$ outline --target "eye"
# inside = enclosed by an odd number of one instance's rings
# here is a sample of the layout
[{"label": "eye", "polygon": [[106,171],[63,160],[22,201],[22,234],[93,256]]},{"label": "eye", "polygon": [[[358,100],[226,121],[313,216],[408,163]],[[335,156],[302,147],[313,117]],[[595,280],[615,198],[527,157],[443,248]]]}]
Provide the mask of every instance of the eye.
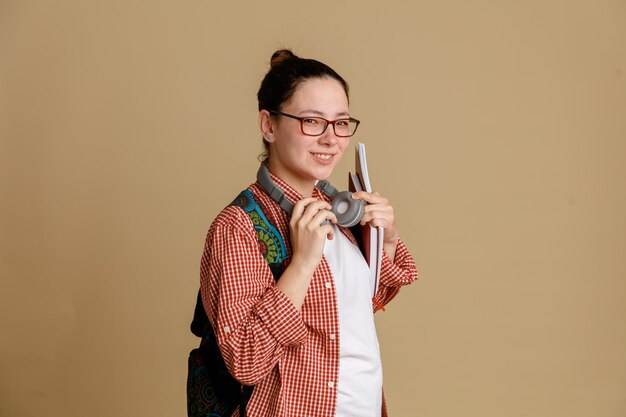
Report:
[{"label": "eye", "polygon": [[320,123],[319,119],[313,118],[306,118],[302,119],[303,123],[311,125],[319,124]]},{"label": "eye", "polygon": [[337,126],[346,127],[349,125],[349,120],[347,119],[343,119],[341,120],[337,120],[335,123]]}]

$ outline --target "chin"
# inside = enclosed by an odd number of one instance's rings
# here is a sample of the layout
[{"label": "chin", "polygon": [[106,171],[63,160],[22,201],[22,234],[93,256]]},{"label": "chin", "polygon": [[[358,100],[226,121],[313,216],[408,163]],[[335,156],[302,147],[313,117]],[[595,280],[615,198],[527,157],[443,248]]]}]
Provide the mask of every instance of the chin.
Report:
[{"label": "chin", "polygon": [[316,171],[314,175],[315,179],[320,180],[327,180],[331,175],[334,170],[334,165],[331,169],[327,167],[323,169],[319,170]]}]

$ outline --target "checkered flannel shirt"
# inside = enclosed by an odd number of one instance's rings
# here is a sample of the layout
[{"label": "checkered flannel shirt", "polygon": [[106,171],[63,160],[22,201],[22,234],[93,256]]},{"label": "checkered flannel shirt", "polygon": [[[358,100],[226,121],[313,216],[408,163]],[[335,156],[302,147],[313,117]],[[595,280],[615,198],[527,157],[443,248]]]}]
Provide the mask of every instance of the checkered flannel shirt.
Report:
[{"label": "checkered flannel shirt", "polygon": [[[313,276],[302,308],[299,312],[286,296],[276,288],[274,278],[259,249],[258,240],[249,216],[238,206],[227,206],[215,219],[208,232],[201,264],[201,293],[206,312],[217,336],[218,343],[227,366],[232,375],[243,384],[256,386],[246,409],[247,417],[310,417],[333,416],[335,412],[339,363],[339,326],[337,300],[333,278],[327,261],[323,257]],[[418,278],[414,260],[403,243],[399,241],[393,262],[385,254],[382,260],[380,283],[373,306],[387,304],[398,292],[401,286],[409,284]],[[255,183],[248,188],[267,210],[271,220],[285,239],[290,257],[288,219],[285,212]],[[303,197],[275,175],[271,178],[284,190],[287,198],[294,203]],[[341,228],[343,233],[355,244],[354,238],[348,229]],[[315,189],[313,196],[328,201],[327,197]],[[386,416],[386,407],[383,399],[382,416]]]}]

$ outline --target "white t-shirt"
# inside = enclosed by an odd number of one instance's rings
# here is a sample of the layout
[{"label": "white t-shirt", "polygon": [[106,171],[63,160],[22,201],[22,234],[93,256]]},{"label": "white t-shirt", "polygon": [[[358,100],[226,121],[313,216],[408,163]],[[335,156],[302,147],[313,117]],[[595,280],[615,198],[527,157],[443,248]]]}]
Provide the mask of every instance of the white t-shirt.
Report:
[{"label": "white t-shirt", "polygon": [[373,315],[371,274],[368,265],[360,251],[335,225],[334,240],[325,240],[324,255],[330,267],[336,287],[339,322],[339,335],[340,357],[336,413],[336,417],[380,417],[382,406],[382,368],[379,348]]}]

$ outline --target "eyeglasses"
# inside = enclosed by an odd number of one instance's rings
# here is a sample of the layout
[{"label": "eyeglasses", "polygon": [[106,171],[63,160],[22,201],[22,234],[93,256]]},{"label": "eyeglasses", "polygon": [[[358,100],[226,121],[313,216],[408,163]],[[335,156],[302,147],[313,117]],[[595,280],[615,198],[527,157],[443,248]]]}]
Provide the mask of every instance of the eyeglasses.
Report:
[{"label": "eyeglasses", "polygon": [[309,136],[320,136],[325,132],[329,124],[332,124],[334,132],[337,137],[352,137],[361,121],[353,118],[345,118],[332,121],[319,117],[301,117],[273,110],[269,110],[270,113],[287,117],[300,121],[302,134]]}]

